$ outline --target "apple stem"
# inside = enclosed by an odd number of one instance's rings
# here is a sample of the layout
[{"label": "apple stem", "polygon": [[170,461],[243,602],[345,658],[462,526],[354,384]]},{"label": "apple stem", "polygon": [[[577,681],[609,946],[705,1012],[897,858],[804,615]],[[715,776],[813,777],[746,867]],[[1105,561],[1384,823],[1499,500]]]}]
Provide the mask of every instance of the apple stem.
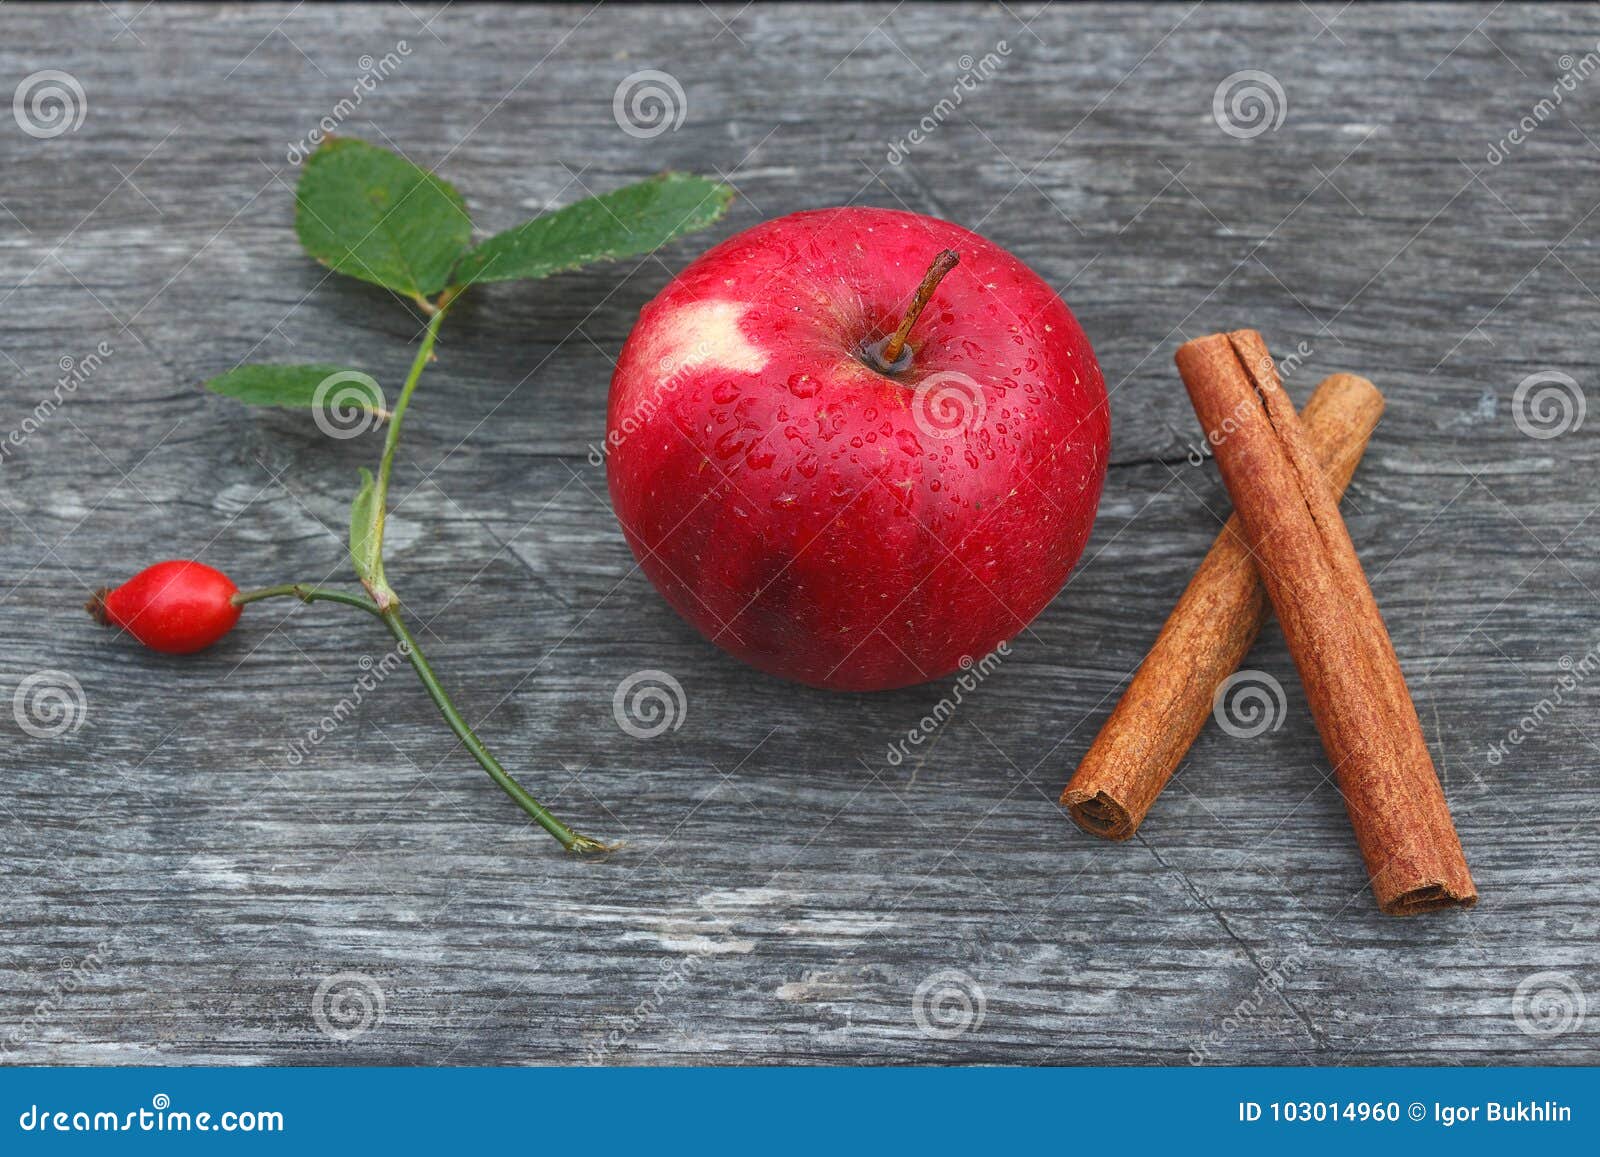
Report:
[{"label": "apple stem", "polygon": [[910,332],[942,280],[959,262],[959,255],[955,250],[946,249],[937,254],[917,289],[911,303],[898,328],[880,350],[876,352],[876,357],[886,371],[890,367],[898,369]]}]

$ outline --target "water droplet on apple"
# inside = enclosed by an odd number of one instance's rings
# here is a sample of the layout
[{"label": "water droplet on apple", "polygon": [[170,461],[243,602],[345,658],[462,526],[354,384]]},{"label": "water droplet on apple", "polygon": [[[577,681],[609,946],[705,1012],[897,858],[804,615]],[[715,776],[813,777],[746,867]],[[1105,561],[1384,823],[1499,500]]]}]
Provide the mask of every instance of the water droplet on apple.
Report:
[{"label": "water droplet on apple", "polygon": [[737,400],[741,394],[739,388],[732,382],[725,381],[719,383],[713,388],[711,396],[713,401],[719,404],[728,404]]},{"label": "water droplet on apple", "polygon": [[809,375],[804,373],[798,373],[789,378],[787,383],[789,390],[798,398],[810,398],[816,394],[818,387],[817,381]]},{"label": "water droplet on apple", "polygon": [[921,450],[920,442],[910,430],[902,429],[895,436],[900,449],[908,455],[916,456]]}]

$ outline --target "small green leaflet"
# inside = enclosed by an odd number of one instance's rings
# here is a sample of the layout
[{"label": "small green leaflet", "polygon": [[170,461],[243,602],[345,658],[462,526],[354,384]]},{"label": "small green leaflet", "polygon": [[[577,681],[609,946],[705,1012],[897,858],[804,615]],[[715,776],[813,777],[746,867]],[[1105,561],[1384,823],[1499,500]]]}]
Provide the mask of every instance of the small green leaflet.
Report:
[{"label": "small green leaflet", "polygon": [[646,254],[679,235],[708,227],[722,216],[732,202],[733,189],[709,179],[681,173],[665,173],[546,214],[487,239],[462,258],[451,280],[461,286],[484,282],[536,279],[596,262]]},{"label": "small green leaflet", "polygon": [[350,552],[353,566],[358,576],[381,606],[385,605],[385,596],[393,597],[384,575],[382,555],[382,537],[384,513],[378,500],[374,477],[369,470],[361,468],[361,485],[351,507]]},{"label": "small green leaflet", "polygon": [[338,272],[409,295],[427,297],[447,288],[451,269],[470,243],[472,225],[461,195],[446,182],[388,150],[349,138],[328,138],[306,162],[297,187],[295,227],[305,252]]},{"label": "small green leaflet", "polygon": [[290,365],[251,364],[238,367],[204,383],[205,388],[250,405],[307,408],[345,413],[365,412],[386,418],[385,400],[378,383],[371,377],[359,371],[339,366],[318,364]]}]

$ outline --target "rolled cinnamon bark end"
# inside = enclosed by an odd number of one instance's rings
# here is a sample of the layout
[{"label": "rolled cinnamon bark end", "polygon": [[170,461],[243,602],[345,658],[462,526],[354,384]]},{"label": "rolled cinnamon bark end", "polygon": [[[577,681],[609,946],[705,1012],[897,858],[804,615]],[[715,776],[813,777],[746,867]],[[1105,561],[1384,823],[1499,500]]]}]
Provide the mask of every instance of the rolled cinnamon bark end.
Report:
[{"label": "rolled cinnamon bark end", "polygon": [[[1079,773],[1062,793],[1061,802],[1078,826],[1091,834],[1114,840],[1130,839],[1150,806],[1143,801],[1139,782],[1127,784],[1109,782],[1104,786],[1096,786],[1094,775],[1083,776],[1084,765],[1080,765]],[[1107,781],[1116,780],[1116,768],[1111,768],[1111,774],[1102,777]],[[1128,800],[1133,801],[1136,812],[1129,810]],[[1170,779],[1170,773],[1162,779]]]},{"label": "rolled cinnamon bark end", "polygon": [[[1116,840],[1131,838],[1212,714],[1215,688],[1238,668],[1271,611],[1236,514],[1229,519],[1175,607],[1152,648],[1062,794],[1061,803],[1080,827],[1094,835]],[[1301,415],[1314,451],[1336,493],[1343,494],[1384,408],[1383,396],[1371,382],[1353,375],[1335,374],[1322,381]]]},{"label": "rolled cinnamon bark end", "polygon": [[1194,339],[1178,349],[1176,362],[1216,458],[1289,648],[1348,811],[1376,899],[1383,913],[1399,915],[1476,903],[1477,894],[1394,649],[1338,509],[1334,492],[1318,463],[1258,332],[1246,330]]}]

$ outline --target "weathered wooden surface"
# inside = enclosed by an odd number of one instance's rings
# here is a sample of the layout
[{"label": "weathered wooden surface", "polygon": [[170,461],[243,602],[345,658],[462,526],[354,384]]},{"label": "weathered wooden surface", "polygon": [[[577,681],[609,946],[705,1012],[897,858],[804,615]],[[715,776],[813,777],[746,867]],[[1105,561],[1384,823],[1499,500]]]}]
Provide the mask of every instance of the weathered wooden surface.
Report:
[{"label": "weathered wooden surface", "polygon": [[[88,100],[81,128],[47,140],[0,128],[0,375],[8,430],[50,393],[62,358],[115,351],[0,467],[0,706],[36,671],[67,671],[83,688],[79,726],[44,740],[6,722],[0,807],[0,1041],[10,1062],[101,1062],[1000,1062],[1288,1062],[1600,1062],[1595,1016],[1577,1025],[1575,985],[1596,1005],[1597,689],[1581,672],[1600,639],[1599,417],[1550,440],[1520,431],[1512,395],[1527,374],[1559,370],[1595,396],[1600,79],[1584,79],[1497,165],[1486,155],[1596,44],[1584,7],[911,7],[448,8],[4,6],[5,83],[49,68],[72,73]],[[409,673],[394,675],[297,766],[285,754],[384,652],[371,625],[337,609],[261,607],[214,653],[175,663],[112,640],[77,609],[89,588],[159,557],[196,553],[249,583],[321,576],[340,568],[345,507],[372,440],[330,441],[302,414],[248,412],[195,386],[242,359],[350,361],[397,380],[418,321],[380,290],[325,276],[294,244],[287,150],[401,39],[410,53],[342,127],[447,169],[488,229],[665,167],[729,174],[743,196],[717,236],[787,210],[844,202],[907,206],[964,222],[1014,249],[1063,290],[1096,345],[1113,392],[1114,460],[1094,540],[1070,586],[914,762],[890,767],[886,748],[948,691],[939,685],[872,697],[822,695],[755,676],[700,642],[634,571],[586,449],[601,438],[610,362],[639,308],[705,238],[641,263],[476,292],[451,323],[406,435],[389,569],[427,623],[433,658],[492,744],[575,825],[629,844],[609,862],[564,859],[450,742]],[[1337,368],[1372,376],[1391,402],[1346,507],[1411,684],[1484,899],[1478,910],[1397,921],[1379,916],[1280,637],[1271,629],[1250,661],[1287,688],[1287,721],[1254,740],[1208,731],[1133,843],[1097,843],[1066,822],[1054,799],[1227,510],[1214,467],[1186,461],[1198,429],[1170,361],[1183,338],[1247,323],[1283,355],[1305,342],[1292,393]],[[680,729],[646,741],[618,729],[612,692],[644,667],[672,672],[688,697]],[[1243,68],[1269,71],[1288,102],[1282,126],[1246,140],[1223,133],[1212,113],[1218,83]],[[635,140],[612,117],[618,82],[642,68],[671,72],[687,95],[681,128]],[[918,985],[952,970],[984,996],[966,1031],[929,1035],[915,1018]],[[318,984],[346,972],[382,1000],[357,1036],[318,1027]],[[989,52],[1002,63],[898,166],[885,156]],[[1565,996],[1575,1016],[1518,1027],[1516,992],[1528,1013]],[[1490,747],[1537,713],[1530,735],[1495,765]],[[1542,709],[1571,660],[1576,687]]]}]

